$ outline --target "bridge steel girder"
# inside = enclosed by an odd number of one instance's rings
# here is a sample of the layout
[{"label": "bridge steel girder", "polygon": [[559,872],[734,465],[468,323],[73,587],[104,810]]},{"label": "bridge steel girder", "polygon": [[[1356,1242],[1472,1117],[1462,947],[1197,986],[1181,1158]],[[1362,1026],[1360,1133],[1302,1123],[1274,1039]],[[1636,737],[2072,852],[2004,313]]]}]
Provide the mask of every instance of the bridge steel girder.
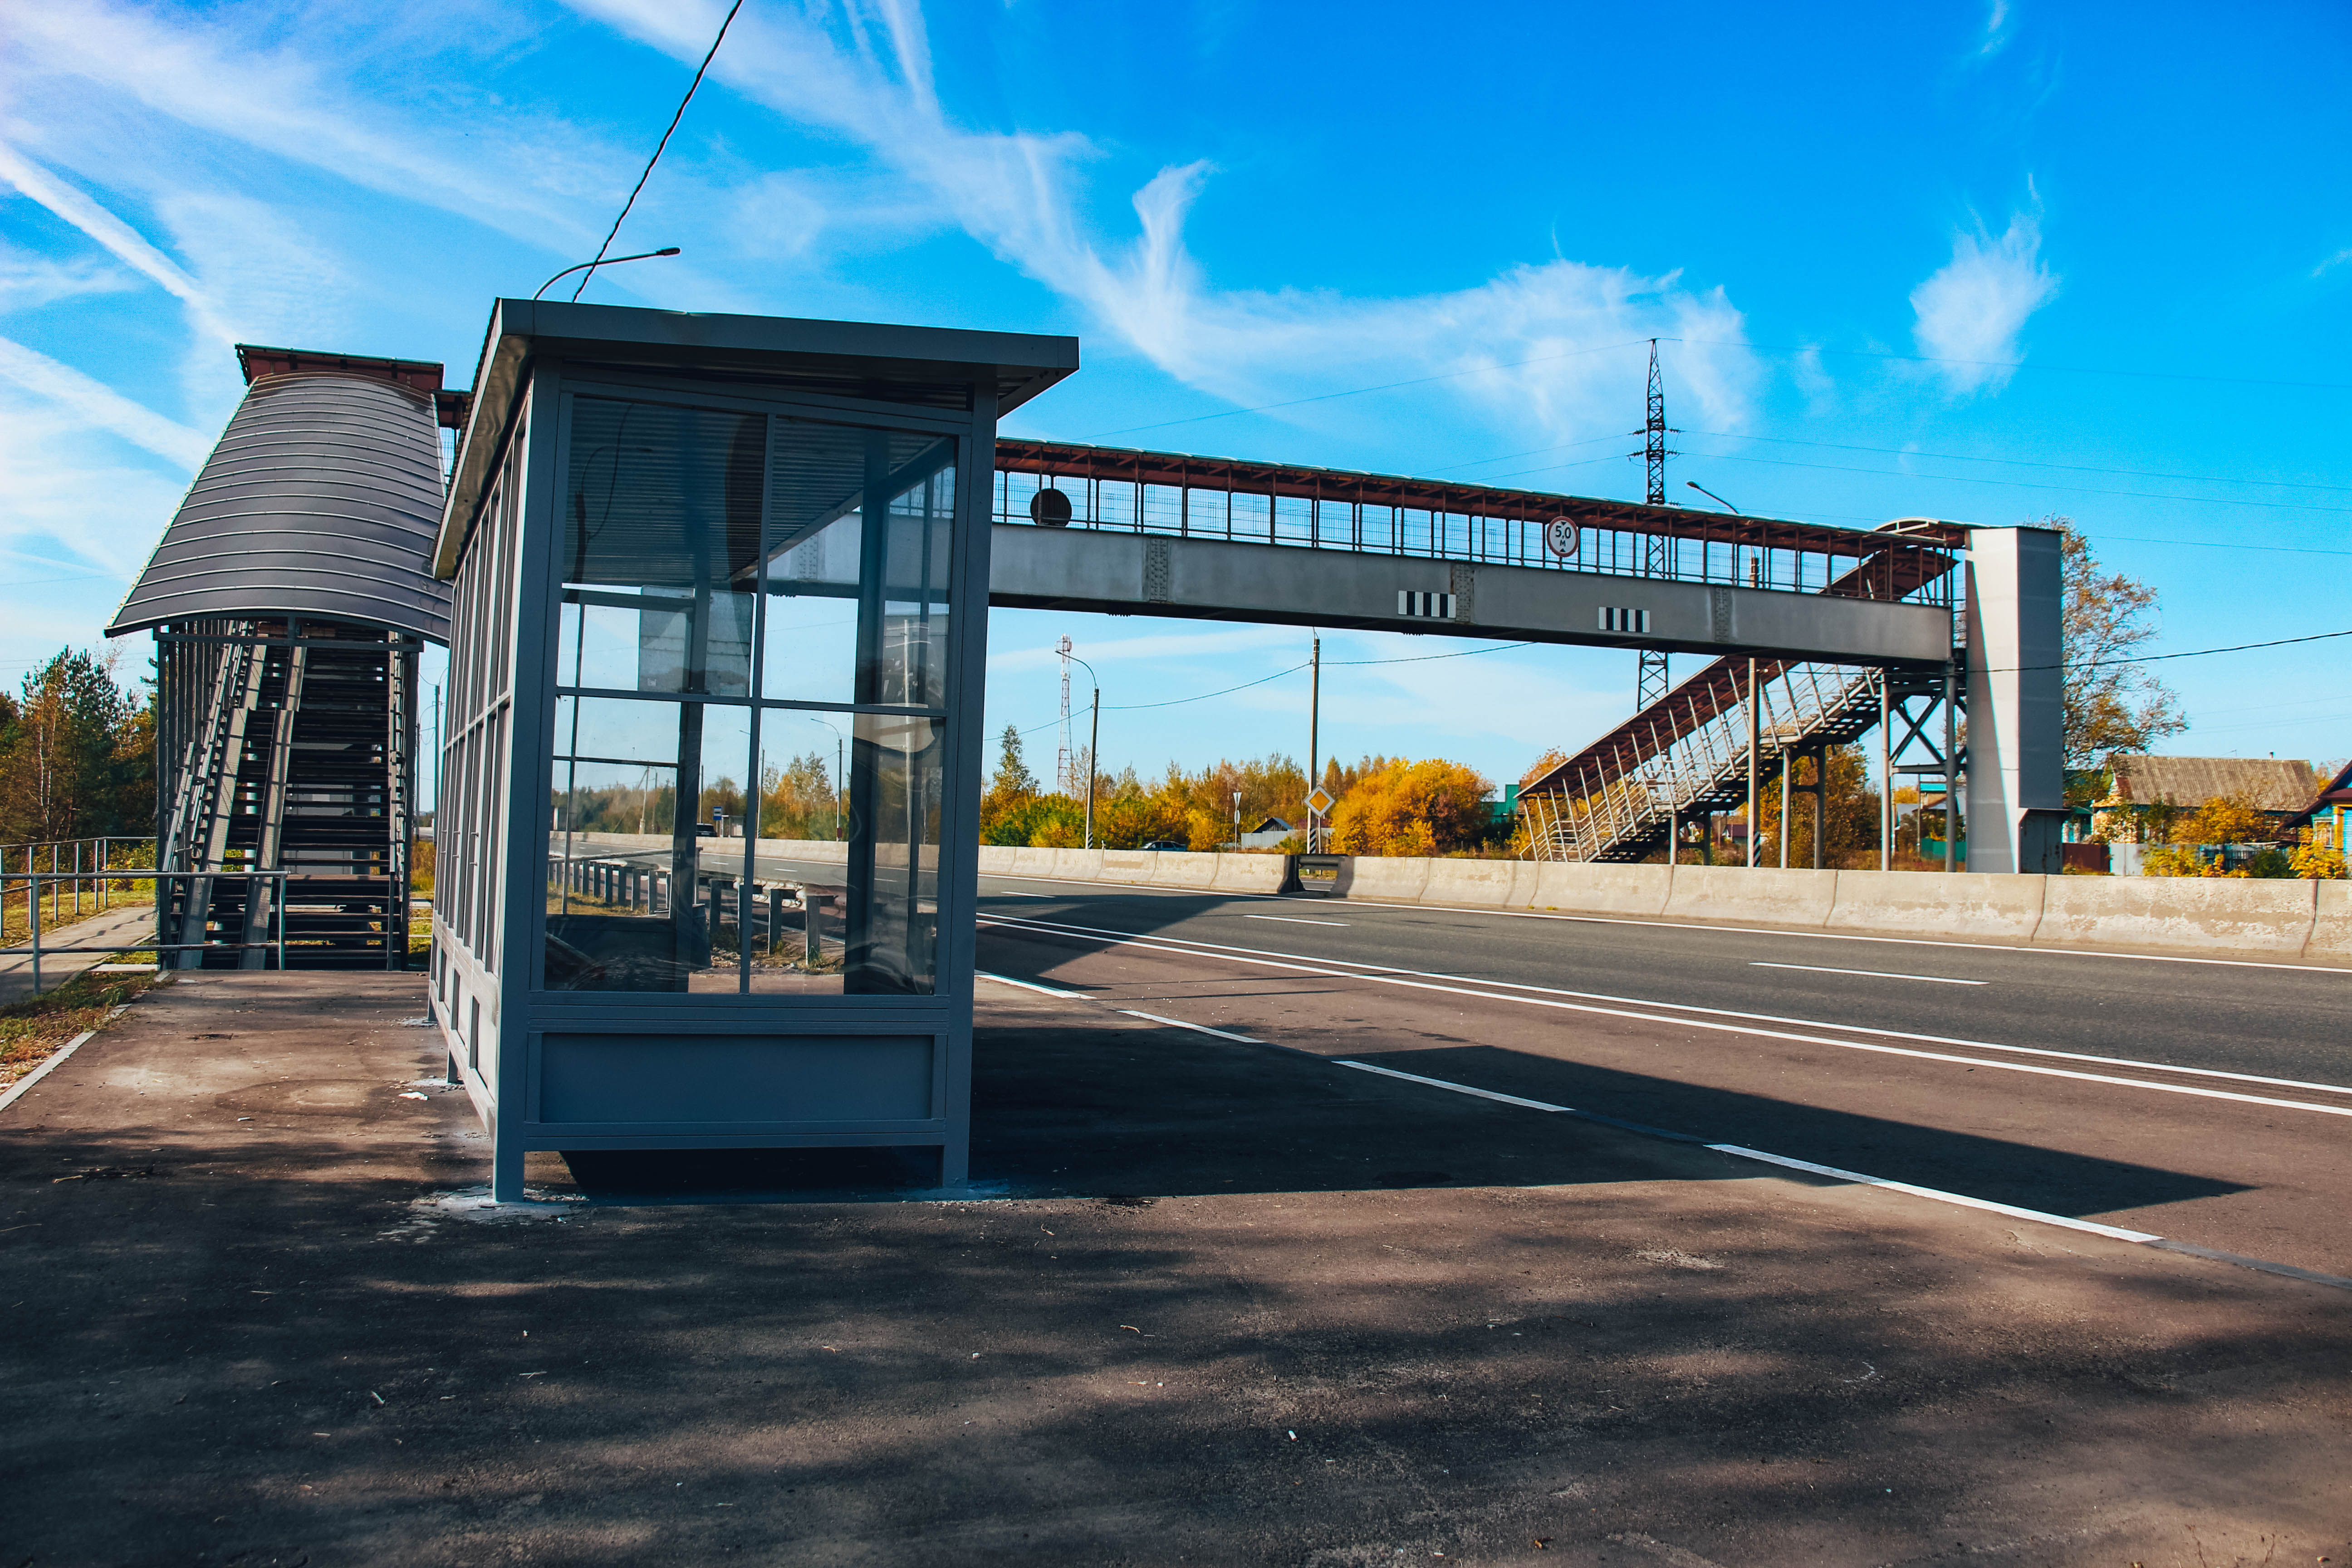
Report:
[{"label": "bridge steel girder", "polygon": [[[1953,649],[1953,613],[1946,606],[1622,575],[1454,562],[1423,557],[999,522],[992,527],[990,597],[992,605],[1364,629],[1721,655],[1735,650],[1834,665],[1942,665]],[[1438,614],[1412,614],[1400,605],[1433,607]]]}]

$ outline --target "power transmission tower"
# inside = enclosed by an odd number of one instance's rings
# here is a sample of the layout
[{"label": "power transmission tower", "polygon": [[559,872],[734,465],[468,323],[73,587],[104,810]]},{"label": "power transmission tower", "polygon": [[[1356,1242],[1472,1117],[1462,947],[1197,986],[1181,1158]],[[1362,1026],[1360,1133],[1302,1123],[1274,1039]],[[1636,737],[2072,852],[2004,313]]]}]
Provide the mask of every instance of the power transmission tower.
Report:
[{"label": "power transmission tower", "polygon": [[[1647,503],[1654,507],[1665,505],[1666,422],[1657,340],[1650,342],[1644,437]],[[1643,649],[1638,652],[1636,710],[1641,711],[1664,696],[1670,685],[1668,654],[1662,650]],[[1673,541],[1663,534],[1651,534],[1645,541],[1643,570],[1646,576],[1670,576],[1674,571]]]},{"label": "power transmission tower", "polygon": [[1059,742],[1055,772],[1055,791],[1073,797],[1077,794],[1075,759],[1072,749],[1070,671],[1073,645],[1071,638],[1066,634],[1060,638],[1057,648],[1061,668],[1060,686]]}]

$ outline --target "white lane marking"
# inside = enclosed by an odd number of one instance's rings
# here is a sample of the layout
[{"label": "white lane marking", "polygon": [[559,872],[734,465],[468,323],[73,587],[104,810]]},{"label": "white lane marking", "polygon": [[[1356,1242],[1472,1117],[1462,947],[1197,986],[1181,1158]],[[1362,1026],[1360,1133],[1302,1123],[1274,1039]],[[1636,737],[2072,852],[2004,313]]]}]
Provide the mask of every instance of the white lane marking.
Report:
[{"label": "white lane marking", "polygon": [[987,896],[1013,896],[1036,898],[1049,898],[1051,895],[1019,889],[1000,889],[988,891]]},{"label": "white lane marking", "polygon": [[1118,1009],[1122,1014],[1164,1025],[1237,1042],[1262,1045],[1270,1043],[1254,1037],[1234,1033],[1183,1020],[1167,1017],[1134,1009]]},{"label": "white lane marking", "polygon": [[[2040,1066],[2031,1063],[1994,1060],[1730,1024],[1567,1002],[1541,996],[1523,996],[1401,978],[1394,973],[1356,973],[1228,953],[1210,954],[1135,939],[1112,936],[1112,945],[1131,945],[1180,956],[1223,956],[1234,962],[1339,978],[1355,978],[1396,987],[1475,997],[1669,1026],[1881,1054],[2184,1095],[2352,1117],[2352,1106],[2331,1106],[2187,1085],[2163,1083]],[[983,921],[1057,935],[1088,937],[1106,934],[1000,917]]]},{"label": "white lane marking", "polygon": [[[1861,1184],[1877,1186],[1916,1196],[2119,1239],[2189,1256],[2343,1289],[2352,1289],[2352,1279],[2333,1276],[2159,1237],[1885,1179],[1730,1144],[1705,1144],[1711,1151],[1804,1171]],[[1332,1064],[1540,1111],[1585,1116],[1590,1112],[1350,1060],[1337,1060]],[[1212,1034],[1224,1033],[1150,1014],[1122,1010],[1133,1016]],[[1254,1044],[1273,1044],[1232,1035],[1223,1037]],[[1276,1047],[1314,1056],[1296,1047]]]},{"label": "white lane marking", "polygon": [[1322,926],[1344,927],[1350,923],[1295,917],[1287,917],[1251,914],[1244,914],[1243,918],[1264,921],[1280,921],[1286,923],[1301,923]]},{"label": "white lane marking", "polygon": [[1715,1152],[1862,1184],[1875,1186],[1936,1201],[2003,1215],[2141,1245],[2162,1240],[2161,1237],[1886,1179],[1731,1144],[1720,1143],[1705,1145]]},{"label": "white lane marking", "polygon": [[1335,1061],[1334,1065],[1452,1091],[1493,1101],[1542,1111],[1575,1113],[1573,1108],[1549,1103],[1412,1074],[1358,1061],[1342,1059]]},{"label": "white lane marking", "polygon": [[[1350,907],[1360,910],[1437,910],[1451,913],[1571,922],[1611,924],[1829,941],[1913,945],[2067,958],[2089,958],[2280,970],[2345,976],[2352,974],[2345,966],[2290,963],[2258,960],[2234,960],[2183,955],[2109,952],[2102,950],[1956,941],[1775,928],[1749,928],[1687,921],[1648,920],[1537,910],[1392,903],[1349,900]],[[1200,890],[1179,890],[1054,878],[1023,878],[1101,890],[1173,897],[1199,895]],[[1293,900],[1301,895],[1223,893],[1227,900]]]},{"label": "white lane marking", "polygon": [[1988,984],[1987,981],[1883,972],[1876,972],[1762,961],[1751,961],[1749,966],[1876,978],[1888,978],[1907,981],[1979,986]]},{"label": "white lane marking", "polygon": [[1084,1000],[1093,1000],[1092,996],[1047,986],[986,972],[976,972],[977,977],[1058,998]]},{"label": "white lane marking", "polygon": [[[2352,1096],[2352,1086],[2292,1079],[2152,1061],[1899,1031],[1880,1027],[1714,1007],[1435,972],[1425,972],[1336,958],[1316,958],[1312,962],[1337,964],[1372,974],[1397,974],[1600,1002],[1666,1008],[1681,1013],[1867,1034],[1885,1038],[1969,1049],[1987,1049],[2053,1059],[2139,1068],[2187,1076]],[[1213,951],[1202,955],[1245,954],[1274,958],[1308,958],[1305,955],[1206,942],[1200,939],[1162,937],[1155,939]],[[1087,934],[1130,936],[1134,933],[1055,922],[1034,922],[1046,931],[1060,928]]]},{"label": "white lane marking", "polygon": [[[1925,1198],[2140,1244],[2162,1240],[2160,1237],[1874,1176],[1727,1143],[1704,1144],[1712,1151],[1861,1184],[1874,1186]],[[1339,1060],[1336,1065],[1493,1101],[1542,1111],[1576,1113],[1573,1109],[1351,1060]]]}]

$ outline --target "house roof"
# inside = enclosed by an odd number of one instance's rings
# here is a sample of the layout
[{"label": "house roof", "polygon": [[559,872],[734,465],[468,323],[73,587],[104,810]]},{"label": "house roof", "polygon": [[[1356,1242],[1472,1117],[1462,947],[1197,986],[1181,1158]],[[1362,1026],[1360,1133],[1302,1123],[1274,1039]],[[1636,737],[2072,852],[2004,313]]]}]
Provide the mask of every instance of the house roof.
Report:
[{"label": "house roof", "polygon": [[2306,760],[2216,758],[2118,754],[2108,759],[2114,784],[2102,806],[2172,805],[2192,808],[2219,796],[2241,796],[2257,809],[2285,814],[2305,810],[2321,786],[2321,777]]},{"label": "house roof", "polygon": [[2338,805],[2352,805],[2352,762],[2347,762],[2331,776],[2320,775],[2317,790],[2297,814],[2283,826],[2290,829],[2298,828],[2310,823],[2315,816],[2323,812],[2331,812]]}]

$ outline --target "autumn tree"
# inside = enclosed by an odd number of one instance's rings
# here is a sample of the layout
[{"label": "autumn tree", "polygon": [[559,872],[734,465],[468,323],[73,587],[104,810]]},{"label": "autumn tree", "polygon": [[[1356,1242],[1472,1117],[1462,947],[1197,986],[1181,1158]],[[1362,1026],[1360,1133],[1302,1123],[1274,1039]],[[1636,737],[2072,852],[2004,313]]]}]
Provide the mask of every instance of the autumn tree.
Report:
[{"label": "autumn tree", "polygon": [[[1856,744],[1828,747],[1828,783],[1824,866],[1838,868],[1867,853],[1874,857],[1879,839],[1880,795],[1871,783],[1863,748]],[[1809,793],[1792,793],[1788,864],[1792,868],[1811,868],[1813,863],[1813,803]],[[1780,786],[1774,782],[1759,790],[1762,841],[1773,847],[1769,852],[1771,864],[1779,861],[1778,845],[1782,829]],[[1788,764],[1798,770],[1793,781],[1801,790],[1818,779],[1816,760],[1792,757]]]},{"label": "autumn tree", "polygon": [[0,713],[0,841],[22,842],[152,831],[155,780],[152,702],[135,700],[115,682],[115,657],[67,648],[24,678],[21,698]]},{"label": "autumn tree", "polygon": [[764,837],[803,839],[835,838],[841,816],[827,759],[814,752],[780,766],[772,763],[764,768],[761,784],[760,834]]},{"label": "autumn tree", "polygon": [[2156,637],[2158,594],[2153,586],[2125,574],[2102,573],[2089,542],[2069,518],[2053,516],[2043,521],[2061,533],[2063,599],[2063,749],[2065,767],[2086,772],[2111,752],[2140,753],[2188,727],[2177,697],[2142,664],[2121,662]]},{"label": "autumn tree", "polygon": [[1398,759],[1358,780],[1334,809],[1331,819],[1333,845],[1339,853],[1380,856],[1424,856],[1447,854],[1476,848],[1489,837],[1493,818],[1486,798],[1492,787],[1486,779],[1463,764],[1434,759],[1415,763]]}]

